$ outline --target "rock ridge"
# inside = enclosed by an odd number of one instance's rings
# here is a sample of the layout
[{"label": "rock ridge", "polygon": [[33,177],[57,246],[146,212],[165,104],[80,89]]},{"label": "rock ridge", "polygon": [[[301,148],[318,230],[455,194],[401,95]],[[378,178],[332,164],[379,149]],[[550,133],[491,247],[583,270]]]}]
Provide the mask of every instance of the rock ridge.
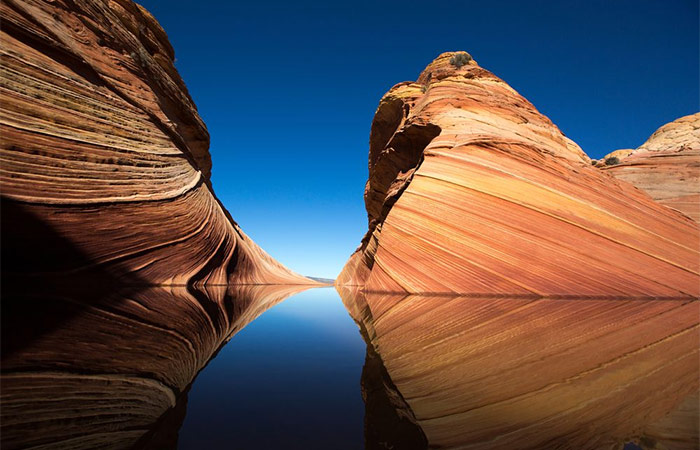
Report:
[{"label": "rock ridge", "polygon": [[654,132],[644,144],[633,150],[619,150],[606,155],[602,161],[606,161],[611,157],[617,157],[619,162],[612,165],[598,164],[602,169],[619,179],[626,181],[645,191],[656,201],[685,214],[700,223],[700,112],[677,119],[664,125]]}]

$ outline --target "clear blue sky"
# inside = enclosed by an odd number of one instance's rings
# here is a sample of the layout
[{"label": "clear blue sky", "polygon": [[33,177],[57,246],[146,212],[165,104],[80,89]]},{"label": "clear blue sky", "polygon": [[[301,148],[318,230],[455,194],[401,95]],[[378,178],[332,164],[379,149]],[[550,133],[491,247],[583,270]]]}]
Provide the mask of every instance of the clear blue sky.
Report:
[{"label": "clear blue sky", "polygon": [[480,64],[502,78],[527,98],[591,156],[599,157],[615,149],[637,147],[660,125],[699,110],[698,0],[464,1],[267,1],[145,0],[141,3],[154,14],[167,32],[176,52],[176,63],[210,132],[214,190],[246,232],[277,259],[302,274],[334,278],[367,229],[362,195],[367,175],[368,135],[373,114],[381,96],[398,81],[415,80],[424,67],[442,51],[468,50]]}]

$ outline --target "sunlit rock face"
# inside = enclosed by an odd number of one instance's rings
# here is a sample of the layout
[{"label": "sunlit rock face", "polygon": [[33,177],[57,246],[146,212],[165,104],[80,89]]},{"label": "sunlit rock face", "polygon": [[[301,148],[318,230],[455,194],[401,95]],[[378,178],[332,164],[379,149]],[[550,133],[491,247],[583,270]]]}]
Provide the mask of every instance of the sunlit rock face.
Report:
[{"label": "sunlit rock face", "polygon": [[3,204],[3,272],[62,276],[67,272],[99,270],[119,279],[125,276],[150,284],[185,284],[310,282],[272,259],[241,231],[213,194],[209,179],[211,168],[208,133],[173,63],[175,55],[163,29],[147,11],[131,1],[82,0],[66,1],[21,0],[4,2],[0,7],[2,18],[0,147],[0,175]]},{"label": "sunlit rock face", "polygon": [[396,84],[381,100],[372,125],[369,154],[369,178],[364,195],[370,227],[358,250],[354,253],[337,279],[337,284],[362,286],[365,291],[456,293],[545,296],[696,296],[700,293],[699,262],[699,229],[692,220],[653,201],[647,194],[591,166],[591,160],[547,118],[506,83],[471,60],[459,68],[450,62],[455,53],[444,53],[431,63],[416,81]]},{"label": "sunlit rock face", "polygon": [[56,291],[39,290],[37,286],[3,292],[1,385],[2,389],[2,407],[0,411],[0,444],[1,448],[86,449],[177,448],[177,433],[185,414],[187,394],[191,381],[222,345],[264,311],[307,287],[301,286],[208,286],[200,290],[182,287],[157,287],[96,291],[76,284],[75,289]]},{"label": "sunlit rock face", "polygon": [[682,212],[700,223],[700,113],[682,117],[661,127],[639,148],[620,154],[619,150],[604,157],[618,156],[619,164],[606,166],[602,166],[603,170],[619,179],[629,182],[646,192],[658,202]]},{"label": "sunlit rock face", "polygon": [[[373,408],[384,412],[384,420],[366,429],[367,448],[554,449],[621,449],[626,442],[642,443],[644,448],[689,449],[697,448],[699,426],[697,397],[699,372],[700,304],[697,300],[603,299],[542,299],[379,294],[339,288],[343,301],[359,325],[368,344],[368,357],[382,360],[365,366],[362,383],[383,388],[364,391],[369,416]],[[399,446],[402,434],[394,431],[400,426],[407,428],[413,423],[414,446]],[[419,443],[422,430],[428,443]],[[385,412],[394,410],[394,420]]]}]

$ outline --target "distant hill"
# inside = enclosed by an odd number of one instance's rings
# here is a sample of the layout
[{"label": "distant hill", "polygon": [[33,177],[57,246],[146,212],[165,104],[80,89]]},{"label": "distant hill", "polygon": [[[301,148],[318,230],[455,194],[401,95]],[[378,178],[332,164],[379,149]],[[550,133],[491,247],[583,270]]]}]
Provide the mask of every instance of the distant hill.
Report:
[{"label": "distant hill", "polygon": [[335,279],[323,278],[308,276],[306,277],[308,278],[321,283],[333,284],[335,283]]}]

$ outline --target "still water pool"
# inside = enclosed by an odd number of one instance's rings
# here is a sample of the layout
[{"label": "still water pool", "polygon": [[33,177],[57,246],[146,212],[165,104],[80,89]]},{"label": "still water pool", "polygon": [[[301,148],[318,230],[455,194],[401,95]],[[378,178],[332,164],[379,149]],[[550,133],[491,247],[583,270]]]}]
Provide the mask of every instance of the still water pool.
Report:
[{"label": "still water pool", "polygon": [[356,324],[349,315],[334,288],[320,288],[299,293],[270,308],[234,336],[196,378],[188,395],[187,413],[179,434],[179,449],[226,448],[253,448],[358,449],[363,447],[363,428],[364,404],[361,395],[360,382],[366,347]]},{"label": "still water pool", "polygon": [[213,449],[425,449],[429,448],[589,450],[651,448],[698,448],[700,300],[683,298],[526,298],[365,293],[352,288],[308,288],[301,286],[121,286],[69,285],[57,289],[33,285],[3,291],[1,334],[0,445],[4,450],[31,448],[54,449],[168,450]]}]

